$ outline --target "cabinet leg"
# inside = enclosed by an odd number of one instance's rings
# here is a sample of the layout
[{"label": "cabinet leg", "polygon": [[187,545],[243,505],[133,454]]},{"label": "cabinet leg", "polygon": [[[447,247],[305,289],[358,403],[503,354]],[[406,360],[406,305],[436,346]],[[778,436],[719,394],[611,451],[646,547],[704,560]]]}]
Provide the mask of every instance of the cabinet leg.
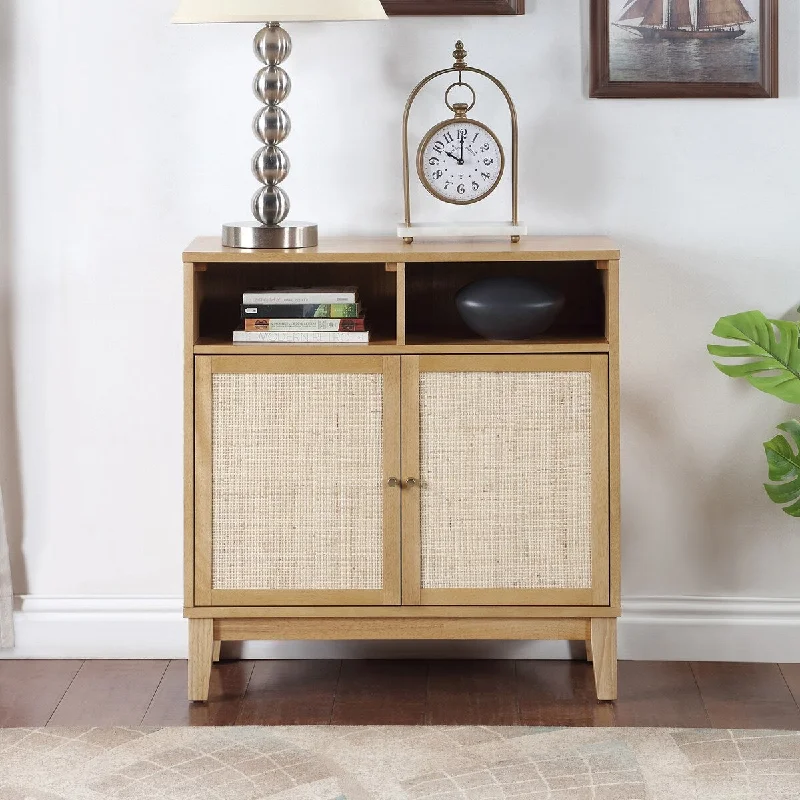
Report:
[{"label": "cabinet leg", "polygon": [[613,618],[594,618],[591,623],[591,647],[593,658],[595,682],[598,700],[617,700],[617,620]]},{"label": "cabinet leg", "polygon": [[214,641],[213,646],[213,652],[212,659],[213,663],[219,663],[221,659],[221,649],[222,641]]},{"label": "cabinet leg", "polygon": [[214,647],[213,632],[213,619],[189,619],[189,653],[188,676],[188,696],[190,701],[206,702],[208,698]]},{"label": "cabinet leg", "polygon": [[592,663],[593,661],[593,653],[591,639],[586,641],[586,658],[587,662]]}]

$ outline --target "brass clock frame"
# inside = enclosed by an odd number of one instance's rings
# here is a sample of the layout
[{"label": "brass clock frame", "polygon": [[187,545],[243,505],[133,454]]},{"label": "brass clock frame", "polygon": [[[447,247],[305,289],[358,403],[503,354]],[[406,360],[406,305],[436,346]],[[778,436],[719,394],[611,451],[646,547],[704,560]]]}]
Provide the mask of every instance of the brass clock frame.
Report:
[{"label": "brass clock frame", "polygon": [[[495,85],[503,95],[509,107],[512,131],[512,149],[511,156],[512,168],[511,207],[512,225],[518,225],[519,171],[519,141],[517,112],[512,98],[502,82],[494,76],[483,70],[468,66],[466,62],[467,52],[462,41],[458,41],[453,55],[455,59],[453,67],[437,71],[424,78],[414,89],[410,95],[406,104],[403,117],[403,167],[405,224],[410,227],[412,223],[410,187],[409,120],[412,107],[421,91],[432,81],[441,76],[458,73],[458,85],[462,83],[463,73],[477,74],[487,79]],[[501,145],[501,153],[504,159],[503,172],[505,171],[505,154]],[[480,124],[473,120],[468,120],[474,124]],[[434,194],[437,199],[443,199]],[[448,120],[447,125],[453,121]]]},{"label": "brass clock frame", "polygon": [[[426,190],[436,199],[449,204],[461,206],[471,205],[480,202],[493,193],[501,181],[504,174],[506,161],[504,149],[499,139],[492,129],[485,124],[468,118],[465,113],[459,114],[459,105],[455,105],[456,117],[443,121],[434,126],[422,139],[418,148],[417,157],[417,171],[420,181]],[[458,121],[463,121],[480,128],[490,135],[497,145],[500,153],[500,171],[492,186],[479,196],[470,200],[460,200],[448,198],[441,195],[434,189],[424,174],[424,152],[430,142],[440,131]],[[466,105],[462,106],[466,109]]]}]

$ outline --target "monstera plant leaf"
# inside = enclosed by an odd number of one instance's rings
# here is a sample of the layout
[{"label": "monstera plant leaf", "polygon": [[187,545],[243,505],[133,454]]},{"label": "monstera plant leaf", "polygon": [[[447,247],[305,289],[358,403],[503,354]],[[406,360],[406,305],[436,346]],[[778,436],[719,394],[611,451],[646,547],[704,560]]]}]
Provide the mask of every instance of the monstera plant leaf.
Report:
[{"label": "monstera plant leaf", "polygon": [[737,340],[742,345],[708,345],[708,351],[713,356],[724,358],[747,359],[741,363],[730,364],[714,362],[719,370],[730,377],[744,377],[755,387],[790,403],[800,404],[800,327],[798,323],[778,320],[768,320],[760,311],[750,311],[721,318],[713,329],[713,334],[719,337]]},{"label": "monstera plant leaf", "polygon": [[786,434],[777,436],[764,444],[769,468],[769,479],[775,483],[764,485],[767,493],[776,504],[784,505],[784,511],[791,516],[800,518],[800,420],[791,420],[778,426]]}]

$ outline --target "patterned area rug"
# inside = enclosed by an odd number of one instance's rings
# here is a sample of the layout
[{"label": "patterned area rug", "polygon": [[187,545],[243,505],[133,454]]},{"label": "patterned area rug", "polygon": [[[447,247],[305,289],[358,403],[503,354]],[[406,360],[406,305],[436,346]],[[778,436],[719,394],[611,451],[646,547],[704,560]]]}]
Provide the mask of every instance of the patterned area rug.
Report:
[{"label": "patterned area rug", "polygon": [[349,728],[321,727],[273,728],[224,728],[114,729],[0,729],[0,799],[5,800],[94,800],[116,798],[174,800],[436,800],[515,798],[579,800],[725,800],[800,798],[800,733],[786,732],[637,729],[460,728],[396,727]]}]

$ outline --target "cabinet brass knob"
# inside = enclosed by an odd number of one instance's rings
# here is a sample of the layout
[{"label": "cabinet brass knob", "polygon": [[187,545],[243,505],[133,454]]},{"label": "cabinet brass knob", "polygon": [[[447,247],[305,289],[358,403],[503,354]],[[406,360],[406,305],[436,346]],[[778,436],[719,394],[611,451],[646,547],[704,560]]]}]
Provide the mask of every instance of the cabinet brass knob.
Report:
[{"label": "cabinet brass knob", "polygon": [[398,478],[394,477],[390,477],[387,482],[389,487],[401,487],[402,483]]},{"label": "cabinet brass knob", "polygon": [[419,481],[415,478],[411,477],[407,479],[406,483],[408,487],[415,487],[419,486]]}]

